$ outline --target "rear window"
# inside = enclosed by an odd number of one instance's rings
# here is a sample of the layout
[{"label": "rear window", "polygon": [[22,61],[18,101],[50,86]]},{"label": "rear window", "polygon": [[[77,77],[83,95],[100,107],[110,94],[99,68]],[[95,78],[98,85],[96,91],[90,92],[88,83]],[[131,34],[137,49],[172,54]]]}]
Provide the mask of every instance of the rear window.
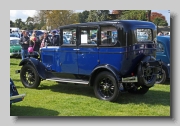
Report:
[{"label": "rear window", "polygon": [[136,29],[135,31],[135,35],[137,39],[138,42],[147,41],[152,41],[152,30],[150,29]]}]

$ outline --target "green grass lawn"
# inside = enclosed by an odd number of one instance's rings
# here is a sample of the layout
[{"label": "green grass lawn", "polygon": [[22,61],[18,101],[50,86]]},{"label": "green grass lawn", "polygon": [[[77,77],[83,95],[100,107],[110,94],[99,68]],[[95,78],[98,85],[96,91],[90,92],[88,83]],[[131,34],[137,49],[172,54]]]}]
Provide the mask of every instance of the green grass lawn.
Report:
[{"label": "green grass lawn", "polygon": [[21,82],[19,74],[15,74],[15,70],[22,68],[18,65],[21,59],[10,58],[10,76],[14,82],[18,90],[19,94],[26,93],[26,96],[22,102],[14,103],[10,109],[10,115],[13,116],[170,116],[170,85],[168,81],[167,84],[156,84],[154,87],[150,88],[149,92],[144,95],[135,95],[127,93],[123,93],[119,95],[117,102],[109,102],[97,99],[94,94],[93,89],[94,88],[83,85],[65,84],[57,84],[56,82],[48,81],[42,81],[38,89],[29,89],[24,87]]}]

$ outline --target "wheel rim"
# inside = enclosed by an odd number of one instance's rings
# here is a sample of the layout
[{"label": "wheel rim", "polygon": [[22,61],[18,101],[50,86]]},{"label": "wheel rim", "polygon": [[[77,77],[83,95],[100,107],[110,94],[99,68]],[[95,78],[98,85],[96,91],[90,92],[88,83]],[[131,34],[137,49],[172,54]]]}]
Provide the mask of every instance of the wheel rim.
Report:
[{"label": "wheel rim", "polygon": [[158,74],[157,77],[156,82],[158,83],[162,81],[164,77],[164,73],[161,75]]},{"label": "wheel rim", "polygon": [[99,82],[98,87],[98,91],[101,96],[102,97],[106,99],[112,97],[114,95],[115,89],[114,85],[113,84],[112,80],[106,77],[104,78],[102,78]]},{"label": "wheel rim", "polygon": [[144,70],[144,78],[147,82],[151,82],[153,79],[153,75],[154,77],[153,72],[153,68],[149,68],[149,67],[145,69]]},{"label": "wheel rim", "polygon": [[35,83],[35,75],[33,71],[34,70],[28,69],[26,69],[24,73],[24,74],[23,78],[26,83],[26,85],[31,86]]}]

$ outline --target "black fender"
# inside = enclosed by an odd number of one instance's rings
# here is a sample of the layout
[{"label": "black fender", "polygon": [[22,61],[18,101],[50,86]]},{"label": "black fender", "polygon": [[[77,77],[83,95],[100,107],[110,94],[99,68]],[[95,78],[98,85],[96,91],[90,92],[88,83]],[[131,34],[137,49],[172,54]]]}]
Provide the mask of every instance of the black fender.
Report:
[{"label": "black fender", "polygon": [[22,66],[26,64],[31,64],[35,69],[41,79],[45,80],[47,75],[46,76],[47,70],[44,64],[37,59],[32,57],[28,57],[30,58],[26,58],[22,60],[19,64],[19,66]]},{"label": "black fender", "polygon": [[169,78],[170,78],[170,72],[167,65],[163,62],[162,67],[162,68],[166,73],[166,77]]},{"label": "black fender", "polygon": [[120,74],[117,69],[116,69],[112,66],[108,64],[102,64],[98,66],[92,71],[89,82],[90,82],[89,85],[92,86],[93,86],[94,81],[97,74],[103,71],[108,71],[113,74],[117,82],[118,83],[120,79],[119,74],[120,76]]}]

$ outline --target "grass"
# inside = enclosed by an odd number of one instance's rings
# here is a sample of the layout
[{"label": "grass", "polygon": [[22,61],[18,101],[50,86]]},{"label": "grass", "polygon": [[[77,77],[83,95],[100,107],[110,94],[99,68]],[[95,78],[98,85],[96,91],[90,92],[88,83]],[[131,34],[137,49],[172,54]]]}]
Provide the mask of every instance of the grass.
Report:
[{"label": "grass", "polygon": [[10,115],[13,116],[166,116],[170,116],[170,85],[168,81],[167,84],[157,84],[153,87],[144,95],[135,95],[127,93],[121,93],[118,98],[117,102],[109,102],[97,99],[94,94],[93,89],[94,88],[83,85],[65,84],[57,84],[56,82],[46,81],[42,81],[38,89],[29,89],[24,87],[21,82],[19,74],[15,74],[15,70],[22,68],[18,65],[21,59],[10,58],[10,76],[14,82],[18,90],[19,94],[26,93],[26,96],[22,102],[14,103],[10,109]]}]

